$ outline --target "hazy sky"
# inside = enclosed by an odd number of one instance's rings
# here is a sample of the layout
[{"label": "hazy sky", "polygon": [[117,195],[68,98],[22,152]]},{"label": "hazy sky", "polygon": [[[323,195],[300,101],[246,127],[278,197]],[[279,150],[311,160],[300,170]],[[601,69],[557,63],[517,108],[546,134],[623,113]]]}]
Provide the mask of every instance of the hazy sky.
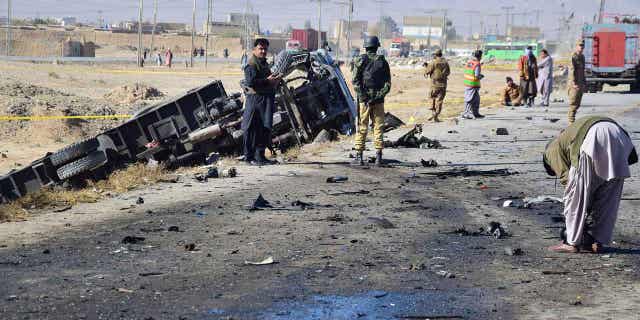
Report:
[{"label": "hazy sky", "polygon": [[[591,21],[599,6],[599,0],[566,0],[562,1],[550,0],[512,0],[508,1],[498,0],[448,0],[444,1],[424,0],[354,0],[355,19],[374,21],[380,14],[381,10],[401,24],[403,15],[417,15],[426,10],[444,8],[448,8],[458,31],[467,34],[472,26],[477,33],[480,27],[480,18],[470,19],[471,13],[465,11],[481,11],[486,14],[504,13],[501,7],[511,5],[516,7],[514,12],[533,12],[527,17],[521,15],[514,18],[522,24],[535,23],[535,15],[532,10],[539,9],[544,10],[541,19],[548,33],[557,28],[559,15],[563,11],[560,3],[565,3],[565,15],[575,10],[576,22]],[[102,15],[108,23],[137,17],[139,0],[41,0],[19,1],[13,0],[14,17],[49,17],[76,16],[82,21],[96,21],[101,9]],[[259,13],[262,28],[270,29],[290,23],[295,27],[302,27],[305,20],[311,20],[313,27],[317,26],[318,14],[318,4],[309,0],[280,0],[262,1],[254,0],[249,2],[254,12]],[[159,21],[190,22],[193,0],[158,0],[159,6]],[[246,6],[247,0],[214,0],[214,15],[216,20],[223,20],[225,15],[230,12],[242,12]],[[640,14],[640,0],[607,0],[606,11],[612,13],[631,13]],[[323,31],[327,28],[329,22],[346,15],[346,9],[335,3],[347,0],[323,0]],[[206,17],[206,0],[197,0],[197,25],[199,29]],[[150,20],[153,12],[153,0],[144,0],[144,18]],[[500,28],[504,27],[506,17],[485,17],[487,23],[493,26],[498,23]],[[0,16],[6,15],[7,0],[0,0]]]}]

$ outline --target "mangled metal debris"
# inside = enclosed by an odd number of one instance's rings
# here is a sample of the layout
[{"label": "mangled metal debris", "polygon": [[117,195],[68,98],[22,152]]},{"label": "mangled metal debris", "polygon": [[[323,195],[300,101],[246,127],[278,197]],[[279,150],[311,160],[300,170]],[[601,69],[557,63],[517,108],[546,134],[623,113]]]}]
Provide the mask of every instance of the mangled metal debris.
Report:
[{"label": "mangled metal debris", "polygon": [[423,136],[421,136],[422,132],[422,125],[417,125],[413,126],[415,127],[395,141],[384,141],[384,148],[411,148],[434,149],[442,149],[443,147],[438,140],[433,140]]},{"label": "mangled metal debris", "polygon": [[[220,155],[232,155],[241,153],[243,132],[241,128],[243,109],[241,93],[228,94],[220,81],[213,81],[183,95],[138,111],[126,122],[89,139],[75,143],[54,153],[47,154],[30,165],[0,177],[0,204],[36,191],[45,186],[63,183],[67,180],[80,181],[105,178],[112,171],[129,163],[140,161],[163,164],[169,168],[202,164],[213,164]],[[277,56],[274,62],[274,72],[283,76],[276,95],[276,111],[273,117],[273,124],[271,152],[283,151],[293,146],[312,142],[321,131],[330,136],[337,133],[351,135],[355,129],[356,106],[341,70],[321,52],[285,51]]]}]

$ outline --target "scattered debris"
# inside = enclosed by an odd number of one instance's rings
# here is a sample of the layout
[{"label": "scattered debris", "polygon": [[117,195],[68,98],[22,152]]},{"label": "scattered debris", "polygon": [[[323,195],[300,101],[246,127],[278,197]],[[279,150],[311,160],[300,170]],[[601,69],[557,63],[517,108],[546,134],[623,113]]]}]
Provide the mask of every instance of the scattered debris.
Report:
[{"label": "scattered debris", "polygon": [[134,293],[134,290],[132,290],[124,288],[118,288],[117,291],[121,293]]},{"label": "scattered debris", "polygon": [[144,199],[142,197],[138,197],[136,201],[136,204],[144,204]]},{"label": "scattered debris", "polygon": [[171,226],[166,230],[169,232],[180,232],[180,230],[178,226]]},{"label": "scattered debris", "polygon": [[205,164],[207,165],[211,165],[215,164],[219,161],[220,157],[220,154],[215,152],[212,152],[205,160]]},{"label": "scattered debris", "polygon": [[446,133],[453,134],[458,134],[459,132],[455,130],[450,130]]},{"label": "scattered debris", "polygon": [[46,254],[50,254],[51,253],[50,249],[46,249],[41,253]]},{"label": "scattered debris", "polygon": [[422,125],[419,124],[414,126],[415,127],[395,141],[384,141],[384,148],[397,148],[401,147],[408,148],[437,149],[442,149],[443,147],[438,140],[433,140],[423,136],[419,138],[416,136],[422,134]]},{"label": "scattered debris", "polygon": [[146,273],[139,273],[139,276],[143,277],[152,276],[157,276],[165,274],[161,272],[148,272]]},{"label": "scattered debris", "polygon": [[438,163],[433,159],[428,160],[421,159],[421,161],[420,162],[423,167],[437,167],[438,165]]},{"label": "scattered debris", "polygon": [[551,123],[555,123],[559,121],[561,119],[557,118],[546,118],[546,117],[543,119],[550,121]]},{"label": "scattered debris", "polygon": [[123,238],[121,242],[124,244],[137,244],[145,241],[145,239],[144,237],[132,236],[127,236]]},{"label": "scattered debris", "polygon": [[368,217],[367,220],[369,220],[380,227],[384,229],[391,229],[396,228],[394,224],[387,219],[383,217]]},{"label": "scattered debris", "polygon": [[401,120],[392,114],[388,112],[386,113],[385,113],[383,130],[385,133],[393,130],[405,125],[405,123]]},{"label": "scattered debris", "polygon": [[261,261],[256,262],[248,261],[244,261],[245,265],[268,265],[276,263],[273,258],[274,257],[270,256]]},{"label": "scattered debris", "polygon": [[343,214],[339,214],[337,213],[326,217],[324,220],[331,222],[343,222],[351,219],[346,218]]},{"label": "scattered debris", "polygon": [[59,213],[67,211],[73,208],[72,207],[71,205],[70,205],[66,205],[68,206],[64,206],[64,207],[52,210],[52,212],[57,213]]},{"label": "scattered debris", "polygon": [[326,182],[329,183],[335,183],[348,181],[348,177],[346,176],[334,176],[326,179]]},{"label": "scattered debris", "polygon": [[273,206],[261,195],[263,194],[259,194],[258,196],[253,202],[250,206],[248,206],[249,211],[261,210],[269,208],[273,208]]},{"label": "scattered debris", "polygon": [[491,221],[488,226],[487,231],[488,229],[489,234],[493,235],[494,238],[499,239],[500,239],[507,235],[507,234],[499,222]]},{"label": "scattered debris", "polygon": [[389,294],[385,291],[383,291],[375,290],[371,292],[371,293],[374,298],[380,298],[384,297],[388,295]]},{"label": "scattered debris", "polygon": [[184,249],[187,251],[196,251],[196,244],[194,243],[189,243],[184,245]]},{"label": "scattered debris", "polygon": [[314,139],[312,143],[315,144],[327,143],[330,142],[335,141],[338,139],[338,135],[339,133],[335,130],[330,130],[322,129]]},{"label": "scattered debris", "polygon": [[509,135],[507,128],[497,128],[495,132],[496,132],[496,135]]},{"label": "scattered debris", "polygon": [[509,256],[520,256],[524,254],[523,250],[520,248],[505,247],[504,250],[505,254]]},{"label": "scattered debris", "polygon": [[525,208],[530,208],[535,205],[549,202],[556,203],[561,203],[564,201],[560,198],[551,196],[539,196],[534,198],[528,197],[521,199],[515,199],[505,200],[503,203],[503,207]]},{"label": "scattered debris", "polygon": [[483,176],[487,177],[504,176],[508,176],[518,174],[517,172],[512,172],[508,169],[479,170],[470,170],[467,168],[455,168],[450,170],[442,172],[422,172],[421,174],[438,176],[439,178],[454,177],[464,177]]},{"label": "scattered debris", "polygon": [[324,192],[328,195],[331,196],[352,195],[360,195],[369,194],[370,192],[371,191],[363,190],[359,190],[357,191],[343,191],[331,193]]},{"label": "scattered debris", "polygon": [[455,275],[453,273],[443,270],[441,270],[435,273],[445,278],[455,278]]}]

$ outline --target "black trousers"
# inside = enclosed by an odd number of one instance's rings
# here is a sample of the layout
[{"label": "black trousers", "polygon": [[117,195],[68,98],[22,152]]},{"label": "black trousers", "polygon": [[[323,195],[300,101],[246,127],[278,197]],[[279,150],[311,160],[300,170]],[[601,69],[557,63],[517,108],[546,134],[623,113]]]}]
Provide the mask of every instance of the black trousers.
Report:
[{"label": "black trousers", "polygon": [[244,153],[245,161],[260,160],[265,160],[265,150],[270,144],[271,134],[271,130],[264,127],[260,115],[254,114],[248,127],[244,132],[243,138],[244,148]]}]

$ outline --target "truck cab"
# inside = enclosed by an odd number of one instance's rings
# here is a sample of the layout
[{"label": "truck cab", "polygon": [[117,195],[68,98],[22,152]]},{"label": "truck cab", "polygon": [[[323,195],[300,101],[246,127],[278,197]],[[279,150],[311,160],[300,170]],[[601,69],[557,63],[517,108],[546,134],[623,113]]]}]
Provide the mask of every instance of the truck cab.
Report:
[{"label": "truck cab", "polygon": [[[603,24],[588,24],[584,26],[582,35],[585,42],[585,71],[587,82],[587,92],[601,92],[604,84],[612,85],[629,84],[631,93],[640,93],[640,76],[639,72],[640,48],[638,37],[640,36],[640,24],[628,23],[607,23]],[[616,22],[621,21],[616,18]]]}]

